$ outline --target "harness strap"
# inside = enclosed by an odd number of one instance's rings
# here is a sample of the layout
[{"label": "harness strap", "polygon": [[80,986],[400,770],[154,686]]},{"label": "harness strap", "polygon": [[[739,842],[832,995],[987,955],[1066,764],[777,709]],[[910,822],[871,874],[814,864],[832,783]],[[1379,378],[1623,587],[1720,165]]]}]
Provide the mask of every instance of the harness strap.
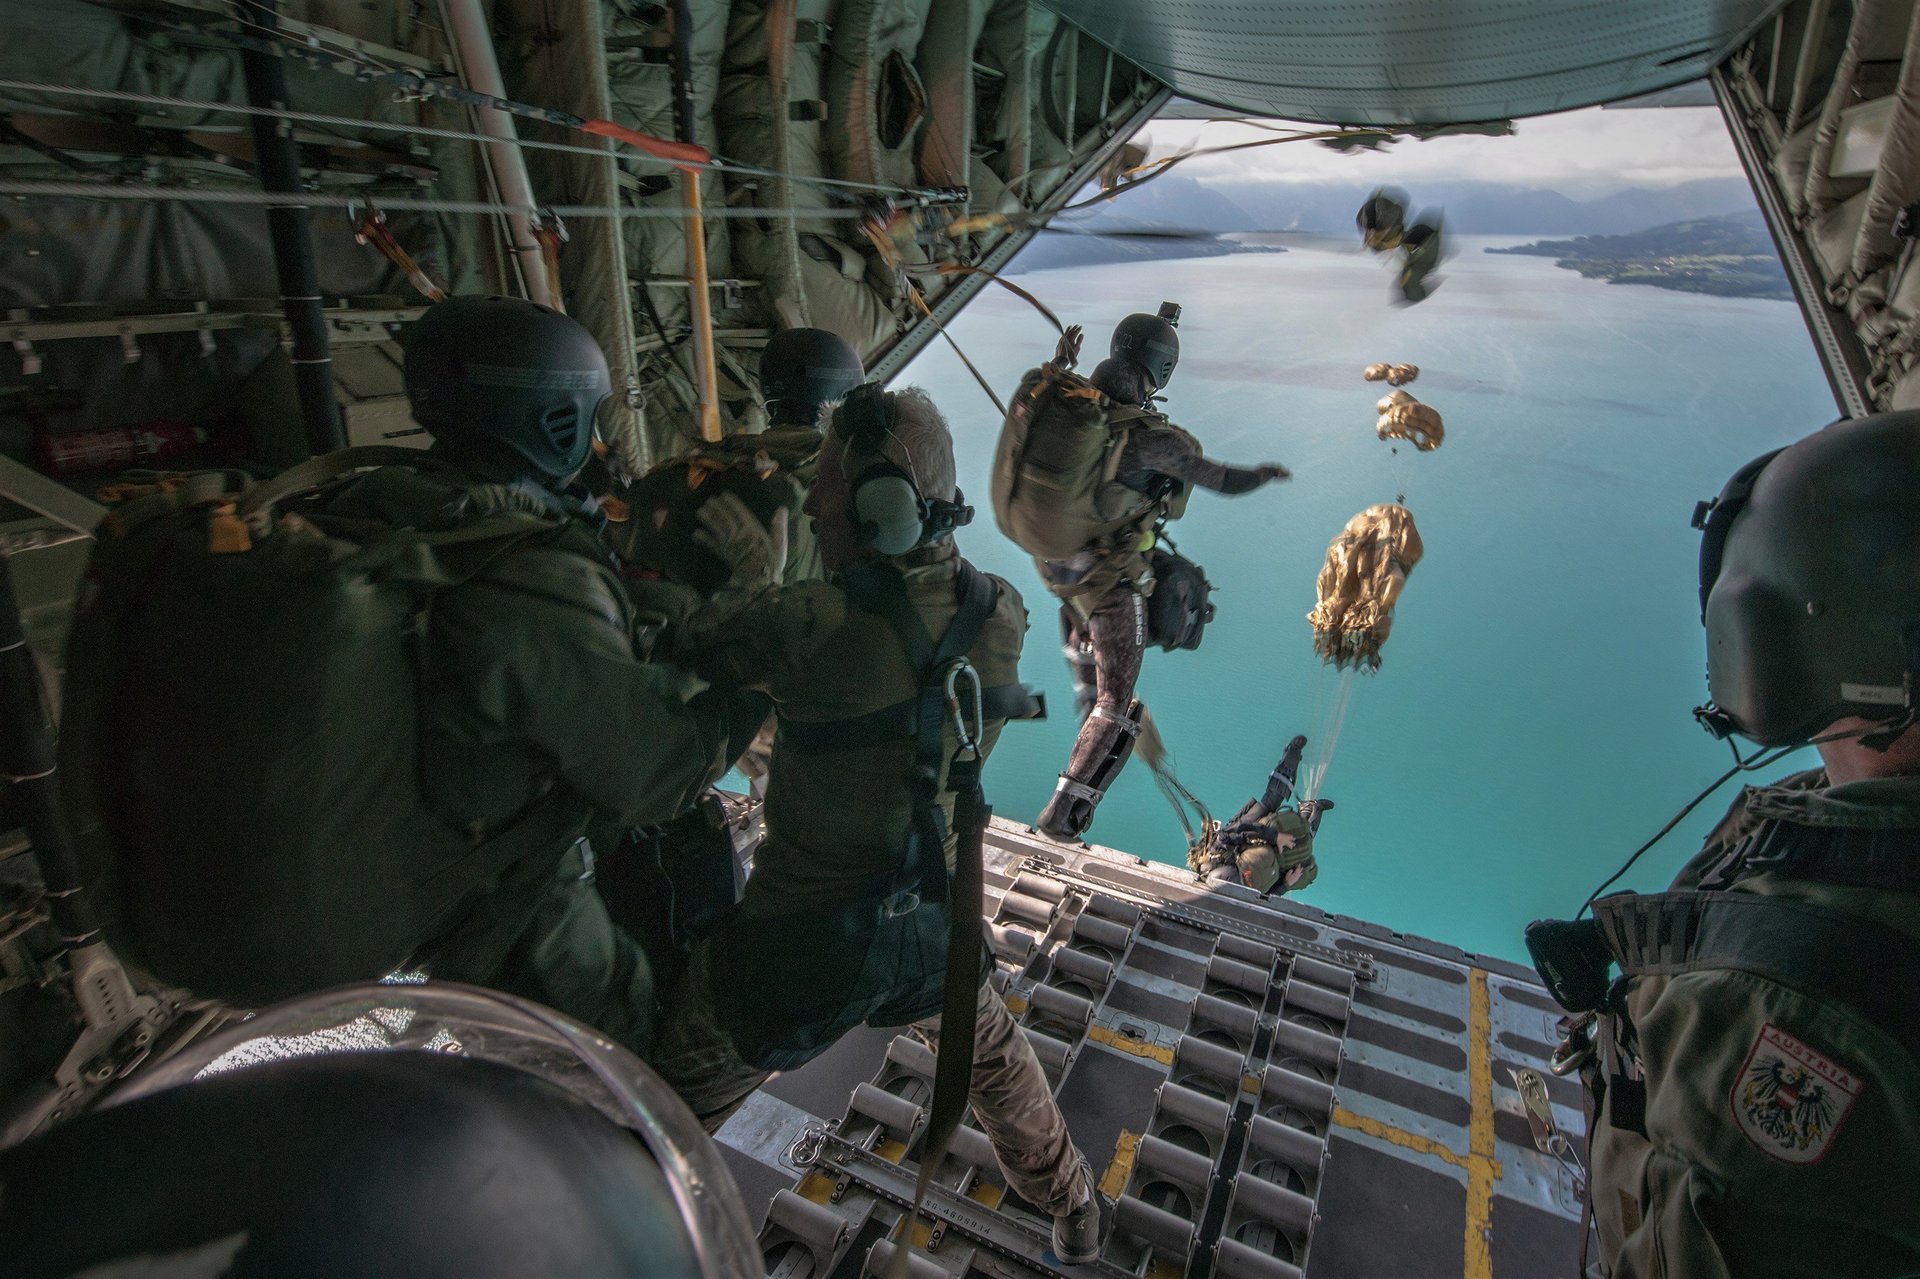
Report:
[{"label": "harness strap", "polygon": [[1797,878],[1846,885],[1920,893],[1920,832],[1910,827],[1831,827],[1811,829],[1771,819],[1738,845],[1733,859],[1724,872],[1729,880],[1775,870]]},{"label": "harness strap", "polygon": [[1603,939],[1626,976],[1672,976],[1707,970],[1738,970],[1773,981],[1816,999],[1846,1005],[1920,1059],[1920,1023],[1911,1014],[1920,1001],[1920,937],[1864,918],[1789,899],[1738,892],[1669,892],[1643,895],[1623,893],[1599,899],[1592,908]]},{"label": "harness strap", "polygon": [[377,445],[352,447],[311,458],[250,489],[238,504],[237,514],[243,516],[269,510],[280,501],[357,470],[397,465],[420,469],[453,470],[447,464],[419,449]]},{"label": "harness strap", "polygon": [[[882,617],[896,634],[922,683],[915,705],[915,764],[909,780],[914,796],[916,837],[910,841],[907,870],[919,870],[923,898],[937,900],[929,890],[937,886],[949,900],[949,937],[934,1090],[913,1205],[903,1219],[903,1231],[918,1217],[929,1178],[939,1165],[967,1107],[971,1084],[982,946],[983,838],[990,812],[981,787],[978,751],[968,760],[964,749],[946,764],[945,787],[955,794],[956,859],[951,884],[947,882],[935,800],[942,786],[941,769],[947,708],[946,671],[966,657],[998,602],[998,584],[962,560],[955,581],[956,613],[938,645],[933,644],[896,568],[880,564],[848,577],[849,597],[856,606]],[[909,1249],[897,1239],[897,1257],[903,1264]]]},{"label": "harness strap", "polygon": [[[816,722],[781,720],[778,730],[778,743],[803,755],[857,749],[913,738],[918,722],[918,696],[864,715],[847,719]],[[987,719],[1040,719],[1045,717],[1044,696],[1025,685],[1010,684],[986,688],[982,693],[983,716]]]}]

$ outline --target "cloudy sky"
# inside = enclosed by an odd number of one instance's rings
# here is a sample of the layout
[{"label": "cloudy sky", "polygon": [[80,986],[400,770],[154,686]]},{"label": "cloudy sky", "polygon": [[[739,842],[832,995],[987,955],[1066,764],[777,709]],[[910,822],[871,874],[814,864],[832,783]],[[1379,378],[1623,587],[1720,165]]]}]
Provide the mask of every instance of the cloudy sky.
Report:
[{"label": "cloudy sky", "polygon": [[[1382,153],[1341,155],[1315,143],[1290,144],[1186,161],[1180,168],[1186,176],[1301,182],[1330,180],[1409,183],[1425,178],[1467,179],[1552,188],[1577,197],[1599,196],[1624,187],[1662,187],[1702,178],[1739,176],[1741,170],[1718,110],[1713,108],[1589,109],[1518,121],[1513,137],[1461,137],[1399,142]],[[1148,129],[1154,158],[1194,146],[1226,145],[1271,135],[1256,127],[1240,124],[1162,120]]]}]

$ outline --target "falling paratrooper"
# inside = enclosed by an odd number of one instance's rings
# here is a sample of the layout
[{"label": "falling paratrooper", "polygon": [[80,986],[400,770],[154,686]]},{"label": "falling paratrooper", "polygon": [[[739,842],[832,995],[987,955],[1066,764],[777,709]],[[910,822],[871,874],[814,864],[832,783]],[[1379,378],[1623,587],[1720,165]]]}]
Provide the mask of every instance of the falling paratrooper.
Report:
[{"label": "falling paratrooper", "polygon": [[1441,281],[1433,274],[1443,258],[1442,219],[1437,210],[1424,211],[1409,225],[1406,193],[1396,188],[1381,187],[1369,196],[1356,215],[1356,225],[1366,248],[1375,253],[1401,252],[1404,256],[1395,280],[1398,302],[1409,305],[1424,301]]},{"label": "falling paratrooper", "polygon": [[1381,649],[1390,634],[1395,605],[1408,575],[1424,555],[1424,547],[1409,510],[1397,504],[1385,503],[1372,506],[1355,515],[1332,541],[1317,580],[1318,604],[1307,617],[1314,630],[1314,648],[1324,661],[1340,670],[1351,667],[1372,671],[1381,665]]}]

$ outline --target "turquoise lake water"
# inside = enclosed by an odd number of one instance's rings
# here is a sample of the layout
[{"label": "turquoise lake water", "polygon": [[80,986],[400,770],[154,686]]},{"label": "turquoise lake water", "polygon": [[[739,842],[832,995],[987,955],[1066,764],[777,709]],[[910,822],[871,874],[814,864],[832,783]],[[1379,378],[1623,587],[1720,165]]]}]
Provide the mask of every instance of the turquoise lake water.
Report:
[{"label": "turquoise lake water", "polygon": [[[1149,652],[1140,687],[1177,759],[1181,779],[1221,816],[1256,794],[1289,736],[1321,733],[1340,680],[1313,655],[1307,622],[1327,544],[1353,514],[1404,489],[1427,549],[1403,594],[1381,672],[1357,681],[1322,792],[1337,802],[1318,839],[1319,880],[1298,900],[1487,954],[1522,960],[1521,930],[1531,918],[1573,912],[1587,892],[1730,761],[1689,715],[1706,694],[1690,512],[1740,464],[1837,416],[1798,310],[1789,302],[1715,298],[1587,281],[1545,259],[1488,255],[1482,248],[1524,240],[1467,238],[1429,302],[1392,308],[1383,264],[1341,243],[1305,240],[1290,252],[1041,271],[1017,277],[1065,319],[1086,326],[1089,370],[1123,314],[1179,300],[1183,354],[1165,409],[1221,460],[1285,462],[1295,478],[1234,500],[1198,493],[1173,535],[1215,582],[1218,615],[1198,652]],[[894,384],[926,386],[956,429],[960,483],[981,511],[960,542],[969,559],[1015,584],[1033,611],[1022,674],[1048,691],[1052,720],[1008,728],[988,768],[988,790],[997,814],[1030,822],[1051,791],[1077,728],[1053,605],[1024,555],[993,528],[986,483],[999,421],[978,385],[937,340]],[[1053,331],[1023,301],[989,287],[949,330],[1003,396],[1053,349]],[[1102,805],[1088,839],[1154,860],[1184,863],[1185,839],[1145,765],[1134,760]],[[1412,391],[1444,414],[1447,441],[1436,453],[1393,456],[1373,431],[1382,385],[1363,382],[1360,369],[1376,360],[1421,366]],[[1718,796],[1643,861],[1627,887],[1662,887],[1725,805]]]}]

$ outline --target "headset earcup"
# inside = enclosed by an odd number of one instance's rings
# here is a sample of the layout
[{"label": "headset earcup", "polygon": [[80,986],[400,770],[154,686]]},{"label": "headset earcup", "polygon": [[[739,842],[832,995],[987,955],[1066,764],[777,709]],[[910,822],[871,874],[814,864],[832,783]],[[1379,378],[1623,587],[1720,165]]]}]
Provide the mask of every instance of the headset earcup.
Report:
[{"label": "headset earcup", "polygon": [[861,481],[853,494],[854,519],[864,542],[882,555],[903,555],[918,545],[924,534],[923,507],[918,494],[906,478],[892,474],[881,474]]}]

